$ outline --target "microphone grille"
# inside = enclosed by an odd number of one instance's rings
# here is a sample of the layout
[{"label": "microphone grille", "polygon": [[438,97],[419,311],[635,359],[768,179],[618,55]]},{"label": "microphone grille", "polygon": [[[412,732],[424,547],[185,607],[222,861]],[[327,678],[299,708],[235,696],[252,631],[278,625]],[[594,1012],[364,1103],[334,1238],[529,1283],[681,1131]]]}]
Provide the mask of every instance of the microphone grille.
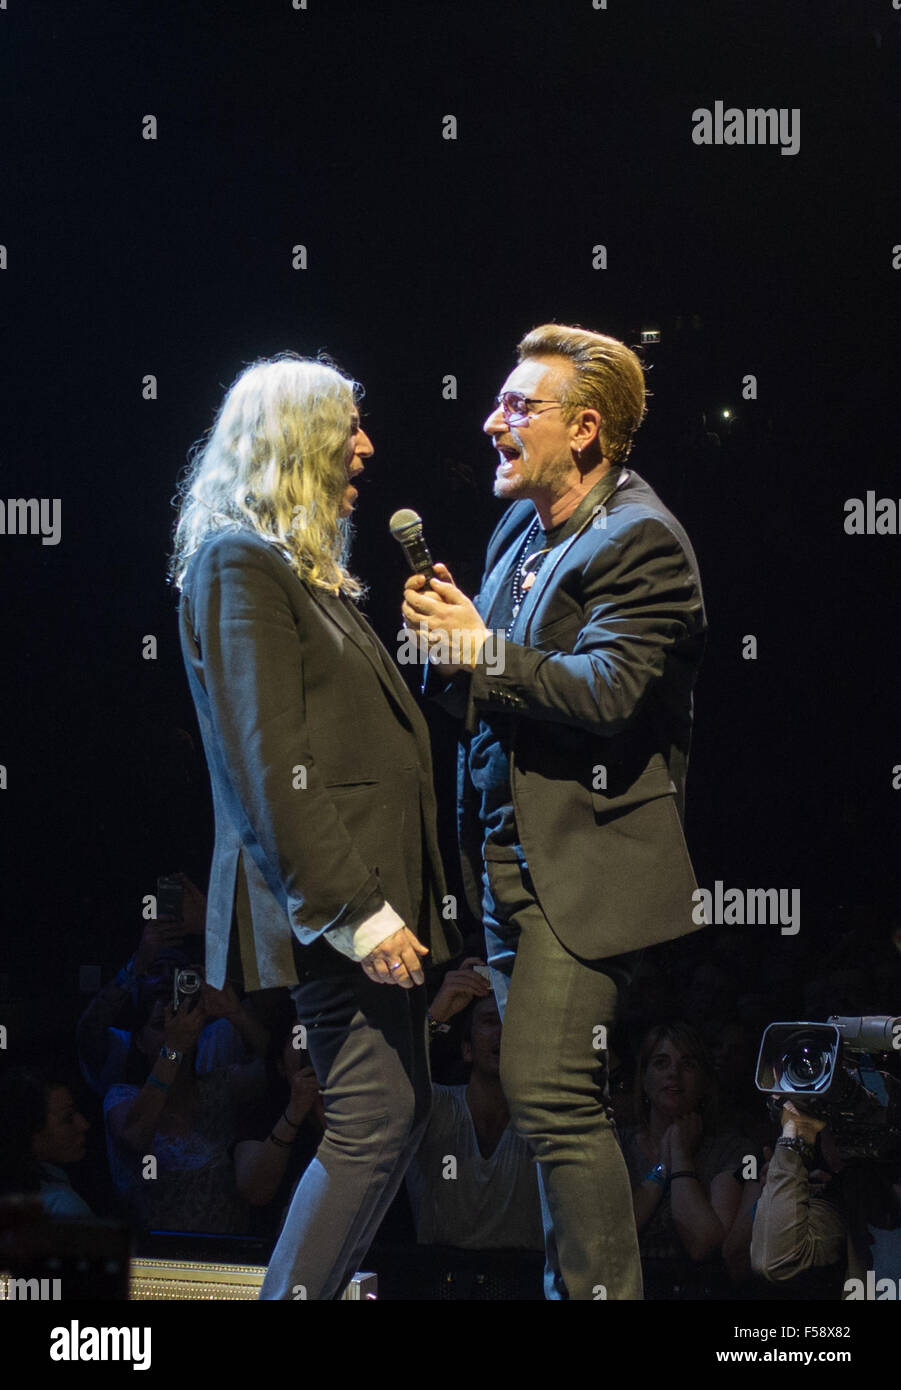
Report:
[{"label": "microphone grille", "polygon": [[418,513],[407,507],[394,512],[389,521],[389,527],[392,534],[397,538],[413,528],[421,527],[422,520]]}]

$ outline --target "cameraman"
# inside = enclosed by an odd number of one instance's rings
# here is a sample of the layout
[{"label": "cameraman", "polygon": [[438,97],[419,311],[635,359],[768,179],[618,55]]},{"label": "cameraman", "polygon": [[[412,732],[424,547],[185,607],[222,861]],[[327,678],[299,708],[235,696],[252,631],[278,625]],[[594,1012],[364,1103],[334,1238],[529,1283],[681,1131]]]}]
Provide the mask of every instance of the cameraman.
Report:
[{"label": "cameraman", "polygon": [[[886,1278],[895,1281],[896,1297],[901,1277],[901,1160],[896,1156],[888,1161],[866,1158],[843,1161],[822,1118],[800,1112],[791,1101],[786,1101],[781,1111],[782,1131],[767,1169],[764,1186],[754,1214],[751,1247],[751,1269],[772,1283],[784,1283],[809,1270],[841,1269],[847,1297],[850,1279],[860,1280],[866,1289],[866,1272],[871,1269],[875,1280]],[[815,1181],[823,1175],[813,1169],[818,1146],[831,1173],[822,1186]]]}]

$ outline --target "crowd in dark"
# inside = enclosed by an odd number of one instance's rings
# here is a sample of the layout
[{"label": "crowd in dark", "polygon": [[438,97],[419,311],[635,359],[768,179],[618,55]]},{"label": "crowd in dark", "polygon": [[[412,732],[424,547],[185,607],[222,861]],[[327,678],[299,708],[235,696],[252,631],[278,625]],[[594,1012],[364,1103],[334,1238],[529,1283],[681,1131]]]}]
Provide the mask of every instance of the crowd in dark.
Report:
[{"label": "crowd in dark", "polygon": [[[700,942],[645,951],[637,964],[616,1036],[598,1054],[598,1084],[608,1095],[632,1183],[647,1300],[840,1297],[850,1275],[901,1279],[901,1161],[845,1163],[823,1122],[786,1104],[776,1127],[753,1080],[760,1036],[770,1021],[882,1013],[901,985],[901,949],[890,933],[879,939],[861,925],[838,929],[816,945],[816,969],[777,969],[763,950],[754,963],[739,931],[715,927]],[[179,971],[202,973],[203,894],[183,875],[183,918],[145,921],[132,956],[90,1002],[77,1023],[77,1068],[25,1066],[11,1057],[0,1081],[0,1194],[31,1194],[54,1221],[114,1216],[127,1220],[139,1250],[153,1253],[164,1234],[242,1237],[261,1263],[275,1241],[295,1183],[315,1153],[328,1118],[286,989],[245,996],[203,985],[174,1004]],[[489,1297],[540,1298],[542,1227],[535,1171],[527,1146],[512,1128],[499,1076],[501,1025],[477,933],[472,933],[463,958],[429,984],[434,1096],[430,1126],[369,1257],[375,1270],[417,1269],[418,1298],[452,1265],[492,1268]],[[174,1081],[166,1080],[166,1048],[185,1054]],[[106,1164],[96,1143],[87,1145],[91,1129],[103,1130]]]}]

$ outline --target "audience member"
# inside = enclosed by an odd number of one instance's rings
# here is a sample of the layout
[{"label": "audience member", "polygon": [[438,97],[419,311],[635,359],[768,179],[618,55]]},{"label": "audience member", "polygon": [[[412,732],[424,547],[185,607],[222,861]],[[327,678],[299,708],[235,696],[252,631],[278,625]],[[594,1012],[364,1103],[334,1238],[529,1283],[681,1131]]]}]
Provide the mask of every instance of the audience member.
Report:
[{"label": "audience member", "polygon": [[275,1242],[297,1182],[316,1152],[325,1128],[324,1106],[319,1083],[307,1052],[300,1047],[294,1011],[286,991],[287,1009],[273,1030],[269,1057],[270,1085],[249,1119],[243,1121],[242,1136],[232,1147],[237,1190],[253,1209],[249,1224],[253,1234]]},{"label": "audience member", "polygon": [[462,1055],[471,1068],[469,1083],[455,1086],[433,1085],[433,1107],[427,1130],[405,1177],[419,1244],[451,1246],[468,1250],[513,1249],[540,1251],[544,1246],[536,1168],[528,1145],[511,1127],[508,1107],[500,1082],[501,1019],[489,983],[474,969],[485,962],[469,956],[458,970],[448,972],[430,1008],[430,1020],[438,1026],[464,1008]]},{"label": "audience member", "polygon": [[229,1148],[236,1138],[237,1107],[251,1103],[265,1082],[265,1068],[261,1061],[200,1072],[196,1067],[198,1039],[212,1011],[227,1012],[234,994],[205,986],[192,1006],[186,1002],[177,1010],[158,999],[148,1022],[135,1034],[131,1057],[142,1062],[143,1083],[112,1085],[104,1100],[109,1160],[114,1186],[138,1230],[161,1229],[244,1234],[248,1225],[248,1206],[237,1190]]},{"label": "audience member", "polygon": [[701,1037],[684,1023],[653,1027],[641,1042],[634,1095],[637,1123],[623,1131],[622,1143],[632,1182],[646,1299],[698,1298],[725,1295],[727,1283],[720,1252],[736,1215],[742,1192],[735,1174],[755,1148],[748,1140],[718,1122],[716,1076]]},{"label": "audience member", "polygon": [[[76,1037],[82,1075],[93,1091],[102,1098],[113,1084],[128,1081],[128,1061],[136,1019],[144,1019],[158,997],[171,998],[173,970],[189,964],[186,943],[196,955],[202,938],[205,907],[205,896],[185,874],[176,874],[184,889],[182,918],[164,916],[145,922],[137,949],[130,959],[90,1002],[78,1022]],[[200,1073],[265,1055],[267,1037],[250,1010],[240,1005],[232,992],[226,1003],[226,1011],[212,1014],[198,1043],[197,1068]]]},{"label": "audience member", "polygon": [[73,1187],[64,1167],[84,1159],[88,1123],[77,1109],[69,1088],[59,1081],[45,1079],[36,1071],[17,1066],[6,1072],[0,1081],[0,1196],[37,1193],[46,1214],[53,1218],[91,1219],[91,1209]]}]

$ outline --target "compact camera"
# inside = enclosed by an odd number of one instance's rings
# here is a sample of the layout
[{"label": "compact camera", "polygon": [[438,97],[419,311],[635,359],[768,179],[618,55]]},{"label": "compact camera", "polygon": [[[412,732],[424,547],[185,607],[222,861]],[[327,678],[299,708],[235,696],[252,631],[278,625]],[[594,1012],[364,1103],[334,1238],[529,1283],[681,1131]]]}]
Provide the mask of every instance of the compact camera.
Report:
[{"label": "compact camera", "polygon": [[197,998],[204,982],[203,974],[192,966],[176,969],[173,976],[173,1011],[177,1012],[184,1005],[189,1001]]}]

